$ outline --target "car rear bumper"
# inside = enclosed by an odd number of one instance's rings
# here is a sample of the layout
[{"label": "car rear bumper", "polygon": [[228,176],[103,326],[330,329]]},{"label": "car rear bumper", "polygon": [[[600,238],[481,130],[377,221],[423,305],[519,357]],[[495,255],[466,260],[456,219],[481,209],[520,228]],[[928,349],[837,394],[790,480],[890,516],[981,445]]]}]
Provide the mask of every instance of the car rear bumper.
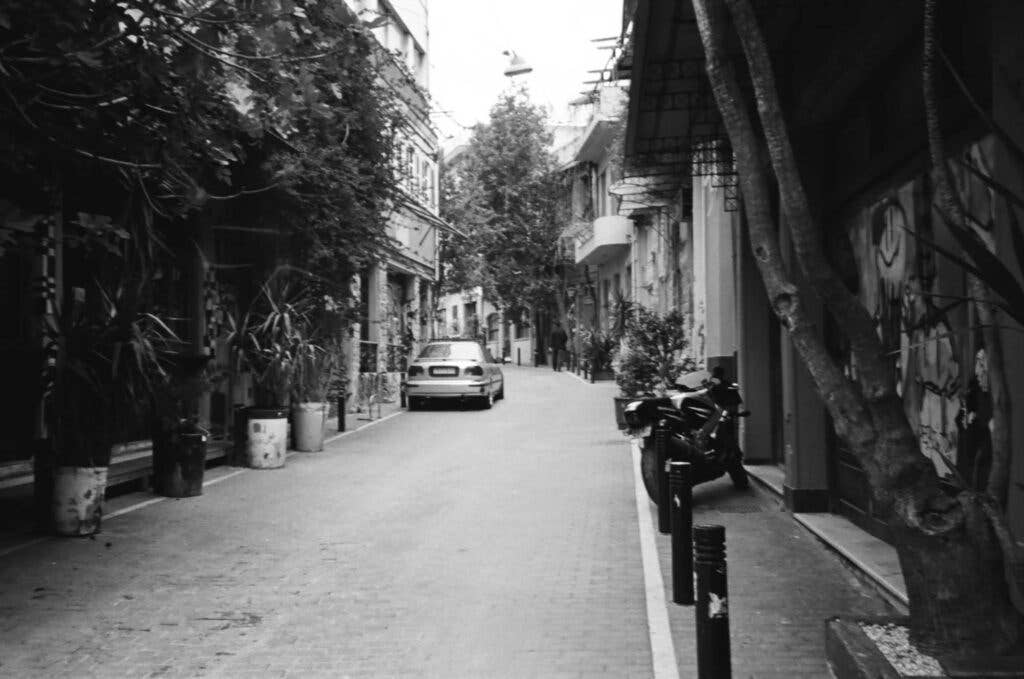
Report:
[{"label": "car rear bumper", "polygon": [[485,380],[473,379],[475,380],[407,380],[404,385],[407,397],[446,398],[454,399],[485,396],[488,392],[489,382]]}]

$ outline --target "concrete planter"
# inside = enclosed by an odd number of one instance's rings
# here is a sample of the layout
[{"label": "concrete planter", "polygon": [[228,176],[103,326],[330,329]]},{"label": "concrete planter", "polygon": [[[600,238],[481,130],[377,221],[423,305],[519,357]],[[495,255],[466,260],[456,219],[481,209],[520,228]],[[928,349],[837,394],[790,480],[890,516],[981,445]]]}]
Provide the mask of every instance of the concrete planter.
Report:
[{"label": "concrete planter", "polygon": [[246,456],[247,466],[256,469],[271,469],[280,468],[285,465],[288,439],[288,423],[287,410],[283,408],[252,408],[248,410]]},{"label": "concrete planter", "polygon": [[318,452],[323,450],[329,407],[328,402],[307,402],[292,405],[292,424],[295,450],[305,452]]},{"label": "concrete planter", "polygon": [[107,480],[108,467],[59,467],[55,470],[52,506],[55,531],[60,535],[69,536],[86,536],[94,534],[101,529],[102,509]]},{"label": "concrete planter", "polygon": [[[903,628],[908,620],[899,616],[862,619],[833,618],[826,621],[826,658],[835,679],[932,679],[959,678],[986,679],[1024,677],[1024,656],[969,658],[956,657],[936,659],[899,648],[900,644],[877,638],[877,628]],[[865,627],[872,630],[872,635],[865,631]]]}]

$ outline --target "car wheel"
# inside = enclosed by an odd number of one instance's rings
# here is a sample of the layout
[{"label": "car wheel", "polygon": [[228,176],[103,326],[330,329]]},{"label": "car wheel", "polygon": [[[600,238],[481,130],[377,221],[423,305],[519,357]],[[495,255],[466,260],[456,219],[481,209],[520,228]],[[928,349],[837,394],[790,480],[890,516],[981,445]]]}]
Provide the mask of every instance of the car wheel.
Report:
[{"label": "car wheel", "polygon": [[481,399],[481,404],[483,409],[491,409],[494,403],[495,398],[493,392],[488,392],[488,394]]},{"label": "car wheel", "polygon": [[407,397],[407,408],[409,411],[413,411],[422,409],[422,403],[419,397]]},{"label": "car wheel", "polygon": [[505,392],[504,383],[503,381],[501,387],[495,396],[496,400],[504,400],[505,396]]}]

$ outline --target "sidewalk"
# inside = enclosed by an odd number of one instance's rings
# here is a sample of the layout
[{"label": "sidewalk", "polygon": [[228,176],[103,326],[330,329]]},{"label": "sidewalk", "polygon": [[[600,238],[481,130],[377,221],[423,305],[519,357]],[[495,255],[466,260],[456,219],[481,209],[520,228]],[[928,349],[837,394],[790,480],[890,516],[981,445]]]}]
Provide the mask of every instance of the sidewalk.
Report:
[{"label": "sidewalk", "polygon": [[[732,669],[733,677],[765,679],[816,678],[828,676],[825,654],[824,619],[837,615],[890,615],[897,611],[859,569],[860,561],[845,560],[822,544],[814,530],[818,516],[795,517],[786,511],[780,498],[765,486],[754,484],[748,491],[735,491],[727,476],[694,488],[694,524],[720,524],[726,527],[726,540]],[[640,521],[655,537],[662,588],[661,597],[668,609],[668,619],[679,678],[697,676],[694,607],[672,604],[670,536],[657,534],[657,508],[643,493],[639,504],[648,512],[650,521]],[[637,455],[636,443],[625,438],[622,447]],[[614,393],[607,383],[595,383],[592,387]],[[608,426],[614,427],[609,403]]]},{"label": "sidewalk", "polygon": [[[34,532],[31,518],[32,496],[31,485],[0,490],[0,558],[9,553],[51,538]],[[337,416],[329,418],[326,429],[325,446],[330,444],[350,433],[385,420],[404,410],[397,399],[391,403],[382,403],[379,412],[375,406],[372,415],[368,412],[346,413],[346,430],[339,433]],[[122,513],[170,499],[154,494],[148,490],[119,494],[104,501],[104,518],[114,518]],[[245,469],[227,464],[218,464],[207,469],[204,478],[204,486],[215,484]],[[297,451],[289,450],[289,457]]]}]

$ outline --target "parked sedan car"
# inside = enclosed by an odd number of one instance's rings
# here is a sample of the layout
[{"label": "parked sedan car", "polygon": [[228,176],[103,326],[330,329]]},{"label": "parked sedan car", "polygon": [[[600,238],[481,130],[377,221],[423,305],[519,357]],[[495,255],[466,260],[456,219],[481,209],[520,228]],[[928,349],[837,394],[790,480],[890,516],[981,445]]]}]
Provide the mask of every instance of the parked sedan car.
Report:
[{"label": "parked sedan car", "polygon": [[429,399],[444,399],[477,402],[485,408],[490,408],[495,400],[504,398],[504,380],[501,368],[485,347],[475,340],[461,339],[433,340],[425,345],[416,359],[409,365],[404,386],[409,410],[419,409]]}]

